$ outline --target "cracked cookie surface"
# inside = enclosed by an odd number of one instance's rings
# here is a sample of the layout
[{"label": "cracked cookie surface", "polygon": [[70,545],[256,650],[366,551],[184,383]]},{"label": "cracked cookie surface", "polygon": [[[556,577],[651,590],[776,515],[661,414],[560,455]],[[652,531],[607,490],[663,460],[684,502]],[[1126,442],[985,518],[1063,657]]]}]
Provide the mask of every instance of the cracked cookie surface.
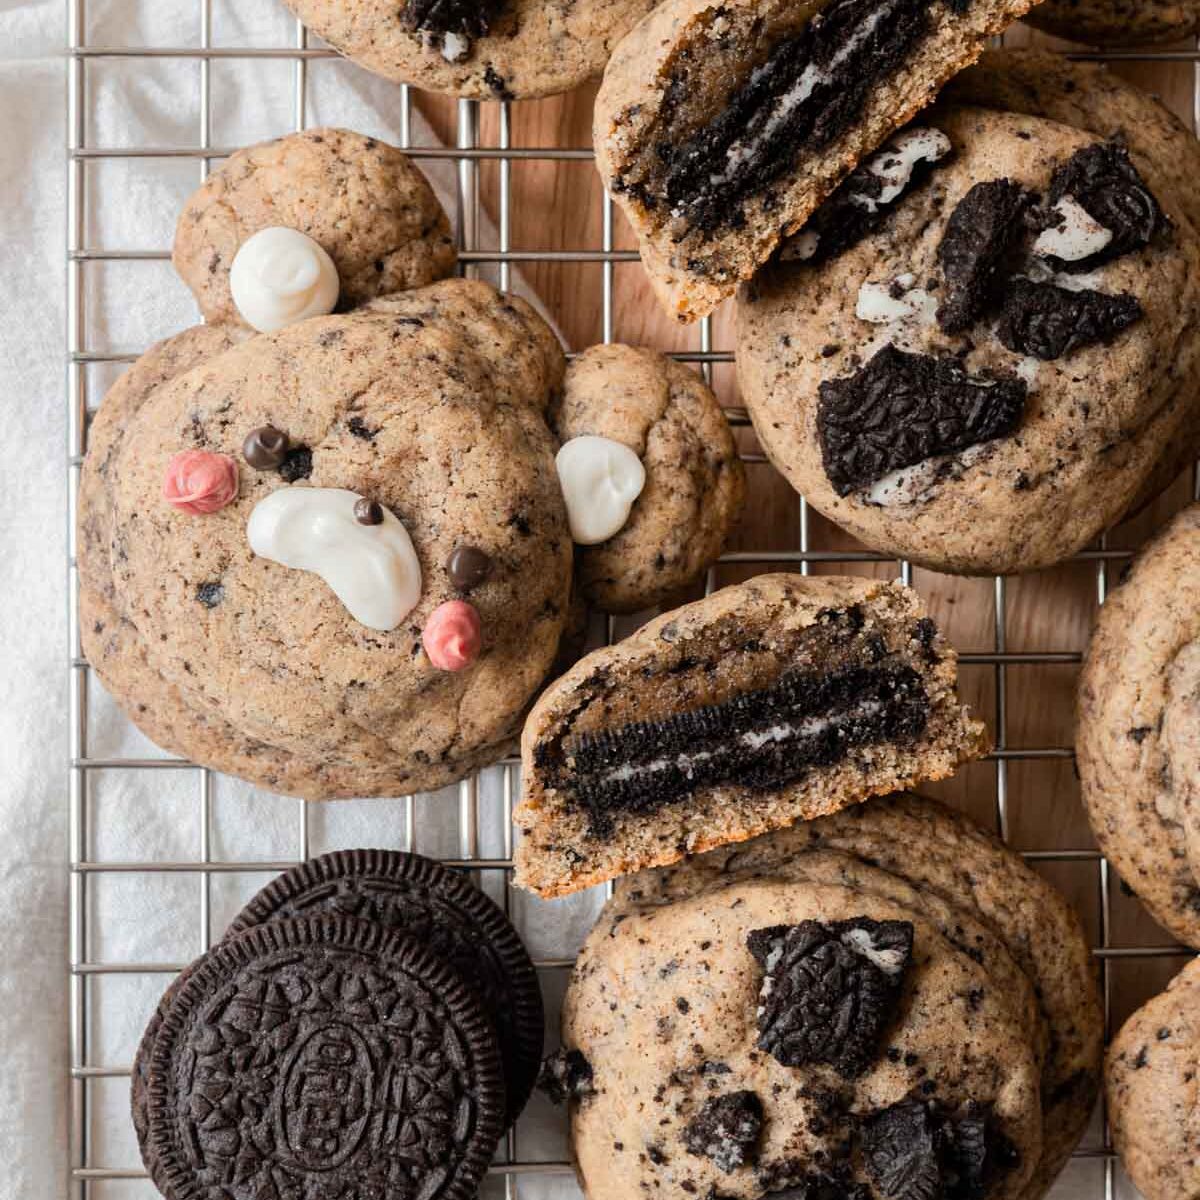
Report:
[{"label": "cracked cookie surface", "polygon": [[[522,301],[503,297],[485,284],[453,280],[376,301],[349,315],[312,319],[273,335],[247,337],[229,324],[192,330],[156,349],[117,384],[98,413],[83,474],[79,523],[83,647],[101,679],[147,734],[166,748],[278,791],[311,797],[399,794],[441,786],[498,757],[512,743],[525,707],[552,665],[568,615],[572,551],[544,408],[563,375],[563,355],[551,331]],[[342,487],[379,501],[405,525],[420,563],[423,585],[417,607],[390,633],[359,625],[321,578],[251,554],[245,525],[258,500],[281,488]],[[462,597],[445,564],[461,545],[483,549],[493,562],[487,579],[468,593],[482,623],[482,652],[468,670],[437,671],[422,648],[422,627],[441,603]],[[228,455],[238,463],[239,495],[223,510],[201,518],[178,511],[159,496],[166,461],[191,447]],[[286,432],[307,469],[290,484],[282,471],[256,470],[240,456],[245,436],[268,424]]]},{"label": "cracked cookie surface", "polygon": [[[738,305],[738,378],[760,440],[772,461],[813,505],[867,545],[942,570],[976,574],[1009,573],[1050,565],[1074,553],[1146,495],[1166,459],[1174,462],[1196,407],[1194,382],[1200,369],[1200,237],[1166,160],[1183,135],[1131,137],[1128,153],[1100,132],[1028,114],[940,103],[918,121],[948,136],[954,151],[890,205],[887,217],[852,245],[827,258],[782,253],[744,290]],[[1136,174],[1131,188],[1165,211],[1136,229],[1100,226],[1086,207],[1109,213],[1114,179],[1127,168]],[[1069,183],[1081,193],[1078,199],[1054,191]]]},{"label": "cracked cookie surface", "polygon": [[1129,1176],[1145,1200],[1180,1200],[1200,1194],[1200,1171],[1194,1149],[1200,1133],[1200,1079],[1195,1068],[1200,1044],[1200,963],[1192,959],[1165,989],[1130,1016],[1114,1039],[1107,1058],[1106,1091],[1114,1145]]},{"label": "cracked cookie surface", "polygon": [[1185,509],[1140,552],[1128,577],[1102,606],[1080,678],[1076,745],[1083,800],[1098,842],[1126,884],[1138,894],[1157,921],[1186,943],[1200,949],[1200,711],[1200,611],[1195,600],[1200,583],[1200,505]]}]

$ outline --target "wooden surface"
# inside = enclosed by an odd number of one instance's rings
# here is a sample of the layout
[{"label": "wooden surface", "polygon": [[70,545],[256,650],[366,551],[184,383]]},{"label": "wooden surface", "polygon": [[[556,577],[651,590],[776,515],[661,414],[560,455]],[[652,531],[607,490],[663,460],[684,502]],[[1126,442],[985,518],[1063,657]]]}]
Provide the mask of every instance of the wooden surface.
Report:
[{"label": "wooden surface", "polygon": [[[961,652],[1083,652],[1103,585],[1120,577],[1120,561],[1104,569],[1096,561],[1071,563],[1034,575],[1009,579],[1003,585],[1004,629],[996,630],[997,584],[993,579],[954,578],[917,569],[913,578],[940,623]],[[600,249],[602,242],[602,188],[591,163],[517,162],[512,169],[511,249],[525,251]],[[1003,742],[1011,749],[1069,747],[1072,743],[1077,662],[1045,665],[964,665],[962,690],[999,738],[998,679],[1002,671],[1007,685]],[[1070,758],[1015,760],[1006,765],[1008,836],[1021,850],[1094,851],[1095,845],[1082,810],[1074,765]],[[747,512],[730,550],[764,552],[800,548],[801,502],[786,482],[763,461],[751,429],[741,427],[737,433],[750,460]],[[602,266],[598,263],[536,263],[519,267],[575,351],[602,339]],[[613,338],[675,352],[700,349],[701,326],[678,327],[658,309],[637,262],[614,266]],[[594,85],[564,97],[512,105],[512,145],[588,147]],[[1113,1022],[1117,1022],[1174,974],[1183,960],[1171,952],[1151,958],[1115,959],[1109,964]],[[1036,864],[1076,902],[1096,946],[1104,943],[1099,863],[1093,858]],[[1191,63],[1125,62],[1110,68],[1154,93],[1191,124],[1195,67]],[[930,790],[955,801],[991,828],[998,828],[998,766],[991,761],[970,767],[954,780]],[[1108,945],[1170,947],[1170,940],[1112,878]],[[1108,547],[1134,547],[1191,498],[1192,482],[1189,474],[1143,514],[1109,534]],[[821,551],[863,549],[814,512],[810,516],[810,549]],[[455,103],[422,97],[421,106],[448,143],[455,139]],[[897,575],[897,563],[813,564],[813,572]],[[740,405],[732,364],[714,365],[712,383],[726,406]],[[498,166],[489,162],[481,168],[481,199],[494,218],[498,212]],[[712,318],[711,349],[732,349],[731,303]],[[1018,26],[1006,36],[1006,45],[1067,45]],[[479,144],[497,146],[497,106],[485,106]],[[720,565],[716,582],[725,583],[771,566]],[[614,209],[615,249],[634,248],[622,216]]]}]

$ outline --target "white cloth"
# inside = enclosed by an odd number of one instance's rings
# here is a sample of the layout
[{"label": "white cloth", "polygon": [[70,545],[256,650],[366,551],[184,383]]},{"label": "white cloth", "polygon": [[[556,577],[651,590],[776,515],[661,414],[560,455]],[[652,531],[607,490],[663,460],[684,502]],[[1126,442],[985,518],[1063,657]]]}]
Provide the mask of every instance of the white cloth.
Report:
[{"label": "white cloth", "polygon": [[[66,1181],[67,1045],[67,814],[66,447],[64,349],[65,113],[64,0],[0,0],[0,392],[6,460],[0,471],[0,596],[0,1040],[6,1063],[0,1075],[0,1196],[27,1199],[63,1195]],[[195,145],[199,130],[200,74],[196,60],[104,59],[88,63],[89,145]],[[112,772],[91,775],[91,859],[195,859],[200,845],[196,772]],[[198,876],[184,874],[92,876],[88,883],[92,961],[183,961],[199,951]],[[88,165],[88,246],[155,250],[168,247],[179,206],[200,178],[193,160],[122,160]],[[196,320],[192,301],[166,262],[134,262],[86,267],[88,349],[133,351]],[[212,64],[212,145],[235,146],[293,128],[290,63],[218,61]],[[298,806],[223,778],[213,782],[211,854],[216,859],[287,859],[296,854]],[[90,980],[89,1065],[126,1065],[167,975],[104,975]],[[337,60],[310,65],[308,123],[337,123],[398,138],[397,89]],[[199,0],[90,0],[88,38],[92,45],[199,45]],[[403,843],[403,809],[393,801],[360,801],[311,809],[311,851],[341,846]],[[573,954],[597,906],[595,894],[545,906],[514,896],[513,912],[535,957]],[[92,1082],[90,1166],[127,1168],[138,1165],[127,1109],[126,1079]],[[213,0],[215,45],[291,45],[295,27],[278,0]],[[94,686],[88,748],[92,756],[156,754]],[[454,790],[417,804],[418,849],[431,853],[459,853]],[[538,1098],[521,1124],[521,1157],[564,1158],[561,1120]],[[266,877],[216,875],[211,884],[212,934],[217,936],[242,899]],[[499,773],[492,771],[482,785],[481,853],[500,851]],[[1055,1200],[1100,1196],[1101,1163],[1079,1163]],[[570,1180],[524,1177],[519,1192],[525,1198],[574,1195]],[[95,1192],[106,1199],[153,1195],[147,1184],[116,1183]],[[87,372],[93,405],[121,368],[96,367]],[[565,976],[545,975],[552,1027]],[[448,199],[454,170],[448,162],[430,172]]]}]

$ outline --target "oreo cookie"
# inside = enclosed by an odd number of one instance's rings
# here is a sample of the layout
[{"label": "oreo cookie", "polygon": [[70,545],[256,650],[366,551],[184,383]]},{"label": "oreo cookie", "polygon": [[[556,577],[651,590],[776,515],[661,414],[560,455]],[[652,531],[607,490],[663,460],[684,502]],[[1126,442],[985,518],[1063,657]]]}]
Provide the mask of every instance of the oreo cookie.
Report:
[{"label": "oreo cookie", "polygon": [[497,1031],[504,1068],[507,1097],[507,1121],[511,1124],[529,1099],[538,1075],[543,1051],[544,1015],[537,975],[520,939],[503,912],[461,874],[423,856],[378,849],[336,851],[306,862],[274,879],[253,897],[231,925],[227,936],[278,919],[328,913],[368,920],[387,930],[407,934],[432,950],[480,998]]},{"label": "oreo cookie", "polygon": [[436,1200],[472,1200],[504,1128],[506,1098],[497,1035],[482,1002],[435,951],[419,941],[361,919],[324,915],[271,921],[227,938],[192,965],[175,990],[153,1042],[146,1096],[146,1160],[167,1200],[259,1200],[267,1196],[319,1196],[324,1200],[391,1195]]}]

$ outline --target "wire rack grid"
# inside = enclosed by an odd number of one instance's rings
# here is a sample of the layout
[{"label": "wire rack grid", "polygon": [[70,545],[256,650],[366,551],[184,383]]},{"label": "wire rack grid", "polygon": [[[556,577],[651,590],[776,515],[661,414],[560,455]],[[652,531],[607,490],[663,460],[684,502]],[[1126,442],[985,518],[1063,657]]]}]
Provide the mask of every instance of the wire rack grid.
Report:
[{"label": "wire rack grid", "polygon": [[[106,1184],[146,1179],[139,1165],[96,1161],[92,1150],[92,1085],[105,1079],[128,1079],[131,1065],[93,1062],[90,1043],[96,979],[107,976],[146,975],[168,980],[185,963],[116,961],[93,958],[88,884],[99,876],[180,874],[195,878],[195,945],[199,952],[213,943],[213,879],[227,873],[266,876],[309,858],[311,806],[296,800],[293,858],[226,860],[213,855],[211,821],[214,776],[209,770],[176,758],[92,756],[89,752],[89,667],[81,655],[74,548],[78,481],[95,397],[89,394],[87,371],[92,364],[132,362],[138,355],[91,348],[83,272],[89,263],[169,259],[169,250],[126,250],[89,246],[86,215],[89,162],[119,159],[183,159],[195,162],[197,183],[234,148],[212,143],[213,65],[223,60],[283,60],[292,71],[292,123],[297,130],[308,124],[310,63],[335,56],[326,48],[313,45],[297,20],[288,46],[224,48],[213,43],[213,0],[180,0],[195,7],[198,45],[151,47],[90,43],[88,0],[66,0],[68,28],[68,175],[66,396],[68,409],[70,714],[68,811],[70,916],[69,967],[69,1195],[77,1200],[103,1195]],[[638,256],[615,248],[613,206],[602,195],[601,246],[576,250],[530,250],[513,246],[513,165],[517,163],[591,161],[591,147],[526,147],[513,145],[513,105],[497,101],[496,145],[480,145],[481,105],[474,101],[457,101],[455,146],[412,146],[413,95],[399,87],[400,144],[419,160],[451,160],[455,166],[455,217],[463,272],[474,273],[489,263],[506,290],[518,263],[600,264],[602,340],[613,341],[615,266]],[[91,63],[110,60],[180,60],[199,71],[199,126],[190,144],[111,146],[90,144],[87,77]],[[200,844],[194,857],[146,861],[119,860],[94,852],[95,823],[89,802],[90,783],[99,772],[188,772],[194,779]],[[987,669],[994,677],[994,820],[1000,837],[1010,836],[1009,765],[1072,760],[1070,745],[1012,746],[1009,739],[1010,669],[1022,666],[1079,664],[1079,649],[1008,649],[1007,627],[1009,582],[999,576],[991,581],[994,636],[990,647],[961,654],[962,664]],[[509,909],[512,839],[511,814],[520,775],[517,761],[504,760],[499,802],[502,833],[499,853],[481,853],[479,780],[471,777],[457,786],[457,854],[443,862],[502,880],[497,897]],[[1096,950],[1102,976],[1106,1020],[1111,1026],[1111,965],[1119,960],[1176,959],[1189,952],[1163,941],[1117,945],[1112,939],[1114,882],[1104,858],[1091,846],[1024,850],[1033,862],[1082,864],[1093,871],[1099,918]],[[859,550],[821,550],[812,545],[812,513],[799,498],[798,543],[792,550],[736,550],[723,555],[721,564],[809,571],[832,564],[894,563],[906,583],[914,579],[911,565]],[[499,1150],[489,1186],[515,1199],[524,1181],[542,1175],[571,1179],[570,1163],[522,1158],[520,1122]],[[1200,131],[1200,55],[1200,50],[1118,51],[1080,55],[1095,60],[1192,64],[1195,127]],[[479,249],[481,163],[498,164],[497,250]],[[715,365],[733,363],[732,351],[714,348],[714,324],[709,317],[698,324],[696,346],[673,353],[711,377]],[[1111,549],[1103,542],[1076,557],[1094,572],[1095,599],[1104,603],[1111,568],[1129,557],[1129,549]],[[1077,1158],[1100,1160],[1098,1195],[1114,1200],[1116,1165],[1106,1128],[1096,1148],[1079,1150]],[[401,845],[414,850],[419,838],[417,797],[397,799],[402,816]],[[570,957],[535,960],[540,972],[564,976],[572,964]],[[726,409],[735,427],[750,424],[743,408]],[[743,458],[762,464],[762,454],[750,449]],[[605,632],[610,642],[618,632],[610,618]],[[1200,499],[1200,471],[1191,490]]]}]

